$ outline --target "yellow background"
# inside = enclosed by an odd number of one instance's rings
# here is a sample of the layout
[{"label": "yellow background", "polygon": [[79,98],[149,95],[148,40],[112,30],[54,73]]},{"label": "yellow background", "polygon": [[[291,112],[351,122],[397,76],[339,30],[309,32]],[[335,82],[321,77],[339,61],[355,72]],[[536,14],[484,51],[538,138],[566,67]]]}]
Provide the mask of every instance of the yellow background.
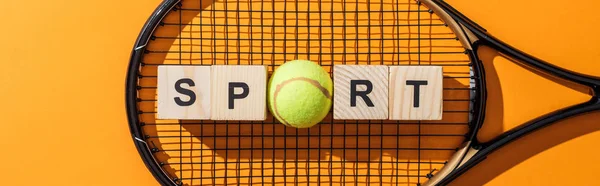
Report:
[{"label": "yellow background", "polygon": [[[0,185],[158,185],[145,167],[132,142],[125,114],[124,86],[126,69],[131,49],[139,31],[160,0],[96,1],[57,0],[53,1],[32,0],[28,1],[5,1],[0,4],[0,18],[3,26],[0,30],[0,110],[0,141],[2,166],[0,172]],[[600,3],[592,0],[572,2],[567,1],[471,0],[446,0],[450,4],[506,42],[529,53],[560,66],[583,73],[600,76],[600,41],[599,30],[600,16],[594,10]],[[485,161],[457,180],[456,185],[479,184],[500,185],[593,185],[600,180],[595,174],[600,161],[596,156],[600,133],[600,113],[596,112],[564,121],[528,136],[496,152]],[[498,57],[495,67],[502,86],[503,100],[502,117],[505,129],[551,109],[534,107],[528,104],[540,103],[547,106],[552,98],[558,107],[574,103],[567,91],[552,86],[540,94],[541,89],[547,82],[542,79],[531,79],[531,74]],[[530,87],[517,93],[514,83]]]}]

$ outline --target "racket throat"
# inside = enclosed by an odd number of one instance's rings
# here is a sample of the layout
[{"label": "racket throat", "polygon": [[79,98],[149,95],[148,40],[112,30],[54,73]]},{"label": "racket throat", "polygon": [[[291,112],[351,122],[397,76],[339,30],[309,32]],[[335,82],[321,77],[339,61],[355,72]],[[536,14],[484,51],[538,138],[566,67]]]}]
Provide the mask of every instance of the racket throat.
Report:
[{"label": "racket throat", "polygon": [[454,171],[462,166],[476,154],[479,150],[472,147],[472,141],[467,141],[459,148],[455,154],[453,154],[442,169],[437,173],[429,180],[422,185],[425,186],[433,186],[438,185],[442,181],[449,175],[453,173]]},{"label": "racket throat", "polygon": [[598,84],[592,86],[593,99],[597,99],[595,100],[600,101],[600,85]]}]

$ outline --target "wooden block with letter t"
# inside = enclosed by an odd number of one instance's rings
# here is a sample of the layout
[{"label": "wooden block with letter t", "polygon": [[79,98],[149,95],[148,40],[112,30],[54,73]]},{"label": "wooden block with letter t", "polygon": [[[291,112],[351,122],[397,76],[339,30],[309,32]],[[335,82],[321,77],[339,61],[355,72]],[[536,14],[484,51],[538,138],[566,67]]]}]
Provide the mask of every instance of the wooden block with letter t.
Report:
[{"label": "wooden block with letter t", "polygon": [[373,119],[388,119],[388,67],[381,65],[335,65],[333,78],[334,80],[334,104],[333,113],[334,119],[368,120]]},{"label": "wooden block with letter t", "polygon": [[266,66],[252,65],[216,65],[212,67],[212,109],[211,120],[266,120],[266,97],[267,71]]},{"label": "wooden block with letter t", "polygon": [[211,114],[210,109],[210,104],[211,70],[211,66],[177,66],[163,65],[158,67],[158,71],[157,92],[158,96],[157,105],[158,109],[157,116],[158,119],[209,119]]},{"label": "wooden block with letter t", "polygon": [[442,67],[438,66],[390,66],[389,87],[389,120],[442,120],[443,90],[443,78]]}]

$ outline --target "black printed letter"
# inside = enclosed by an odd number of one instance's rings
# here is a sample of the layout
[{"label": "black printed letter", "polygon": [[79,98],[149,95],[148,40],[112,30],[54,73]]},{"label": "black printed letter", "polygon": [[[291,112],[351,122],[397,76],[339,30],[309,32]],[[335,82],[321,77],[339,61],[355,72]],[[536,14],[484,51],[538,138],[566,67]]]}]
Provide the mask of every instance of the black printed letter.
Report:
[{"label": "black printed letter", "polygon": [[175,90],[179,93],[189,96],[191,98],[187,101],[182,101],[180,97],[175,97],[174,99],[177,105],[182,106],[189,106],[195,103],[196,97],[195,93],[191,90],[181,87],[181,84],[189,84],[187,85],[191,87],[195,86],[195,84],[193,80],[188,78],[182,78],[184,79],[179,79],[175,84]]},{"label": "black printed letter", "polygon": [[[372,83],[368,80],[351,80],[350,83],[350,102],[351,107],[356,107],[356,97],[359,96],[364,100],[368,107],[374,107],[374,105],[370,99],[367,95],[368,94],[372,91],[373,87]],[[357,91],[357,85],[361,84],[359,85],[365,85],[367,90],[363,91]]]},{"label": "black printed letter", "polygon": [[[229,94],[228,109],[234,109],[234,99],[242,99],[248,96],[249,92],[249,88],[247,84],[242,82],[230,82],[229,85]],[[234,91],[235,88],[242,88],[243,90],[241,94],[235,94]]]},{"label": "black printed letter", "polygon": [[407,80],[406,84],[409,85],[413,85],[414,87],[414,96],[413,107],[418,108],[419,106],[419,102],[420,86],[423,85],[427,85],[427,81],[408,80]]}]

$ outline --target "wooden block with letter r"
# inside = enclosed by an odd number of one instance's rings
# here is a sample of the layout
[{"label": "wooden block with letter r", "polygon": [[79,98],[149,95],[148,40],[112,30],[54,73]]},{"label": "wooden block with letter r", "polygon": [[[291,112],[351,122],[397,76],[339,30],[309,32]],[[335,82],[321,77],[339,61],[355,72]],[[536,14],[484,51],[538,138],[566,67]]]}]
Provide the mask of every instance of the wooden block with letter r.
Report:
[{"label": "wooden block with letter r", "polygon": [[210,92],[211,82],[211,66],[179,66],[163,65],[158,67],[157,93],[158,95],[157,105],[158,109],[157,116],[158,119],[209,119],[211,114],[210,109],[211,96]]},{"label": "wooden block with letter r", "polygon": [[266,99],[267,71],[266,66],[254,65],[216,65],[212,67],[212,109],[211,120],[266,120]]},{"label": "wooden block with letter r", "polygon": [[389,87],[389,120],[442,120],[443,92],[443,75],[441,66],[390,66]]},{"label": "wooden block with letter r", "polygon": [[334,83],[334,104],[333,113],[334,119],[370,120],[373,119],[388,119],[388,67],[381,65],[334,65],[333,75]]}]

